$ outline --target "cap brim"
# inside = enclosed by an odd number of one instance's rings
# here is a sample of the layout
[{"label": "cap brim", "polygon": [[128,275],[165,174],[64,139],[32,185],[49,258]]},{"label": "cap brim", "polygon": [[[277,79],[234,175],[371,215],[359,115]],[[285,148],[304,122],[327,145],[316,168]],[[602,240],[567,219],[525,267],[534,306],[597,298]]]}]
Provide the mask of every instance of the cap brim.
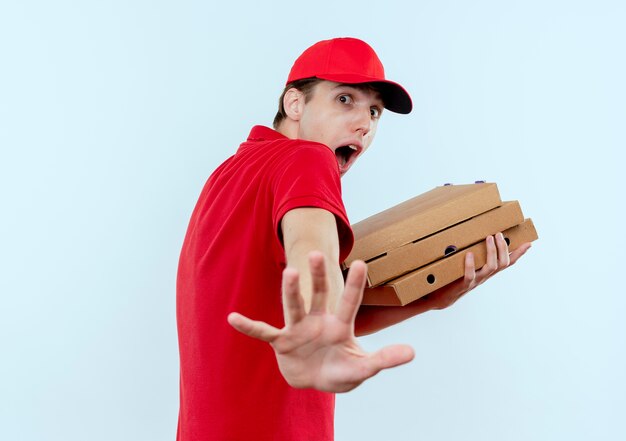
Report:
[{"label": "cap brim", "polygon": [[359,75],[349,74],[323,74],[316,77],[324,80],[348,84],[358,84],[369,83],[375,86],[380,92],[386,109],[395,113],[406,114],[410,113],[412,109],[412,101],[410,96],[406,90],[399,84],[391,81]]}]

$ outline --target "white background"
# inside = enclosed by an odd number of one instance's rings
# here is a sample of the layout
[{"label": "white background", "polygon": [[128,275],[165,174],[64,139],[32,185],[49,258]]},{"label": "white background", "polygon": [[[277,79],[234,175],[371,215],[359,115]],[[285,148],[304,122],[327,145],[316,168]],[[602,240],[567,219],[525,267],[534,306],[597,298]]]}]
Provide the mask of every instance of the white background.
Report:
[{"label": "white background", "polygon": [[345,203],[353,222],[446,182],[465,183],[480,179],[498,183],[503,199],[518,199],[541,237],[518,265],[477,289],[447,311],[431,312],[361,341],[370,350],[395,342],[412,343],[417,355],[411,364],[379,375],[355,391],[337,398],[336,440],[626,440],[623,418],[626,408],[626,305],[622,253],[624,248],[622,172],[624,161],[626,105],[625,5],[617,1],[444,1],[217,3],[206,1],[22,1],[0,5],[0,410],[1,440],[174,440],[178,407],[178,360],[175,321],[175,277],[178,254],[191,210],[206,178],[219,163],[232,154],[254,124],[271,124],[279,95],[294,58],[316,40],[350,35],[370,42],[384,62],[388,77],[406,86],[416,105],[409,117],[384,113],[375,144],[343,180]]}]

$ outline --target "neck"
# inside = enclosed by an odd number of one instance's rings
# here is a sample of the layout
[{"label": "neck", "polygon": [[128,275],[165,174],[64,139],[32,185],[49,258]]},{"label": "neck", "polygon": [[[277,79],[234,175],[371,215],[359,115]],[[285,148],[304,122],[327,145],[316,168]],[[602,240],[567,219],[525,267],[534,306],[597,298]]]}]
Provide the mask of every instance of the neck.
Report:
[{"label": "neck", "polygon": [[280,123],[276,129],[276,131],[280,133],[288,138],[293,139],[298,139],[298,123],[287,118]]}]

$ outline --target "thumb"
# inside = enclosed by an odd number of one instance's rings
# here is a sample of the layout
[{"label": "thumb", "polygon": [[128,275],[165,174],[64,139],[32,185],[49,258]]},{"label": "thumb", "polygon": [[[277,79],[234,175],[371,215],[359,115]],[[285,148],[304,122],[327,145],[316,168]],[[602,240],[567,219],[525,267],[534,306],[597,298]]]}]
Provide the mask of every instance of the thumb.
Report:
[{"label": "thumb", "polygon": [[366,359],[366,365],[370,373],[369,377],[375,375],[382,370],[399,366],[407,363],[413,360],[415,356],[415,353],[412,347],[408,345],[392,345],[383,348],[369,355]]},{"label": "thumb", "polygon": [[230,325],[238,331],[250,337],[255,338],[270,343],[279,335],[280,330],[264,322],[252,320],[236,312],[233,312],[228,315],[227,320]]}]

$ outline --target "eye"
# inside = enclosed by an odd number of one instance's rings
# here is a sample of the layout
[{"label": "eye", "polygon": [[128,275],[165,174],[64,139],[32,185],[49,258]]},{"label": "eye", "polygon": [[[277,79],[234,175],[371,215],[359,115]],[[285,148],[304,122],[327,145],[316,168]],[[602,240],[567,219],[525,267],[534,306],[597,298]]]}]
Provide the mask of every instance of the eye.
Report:
[{"label": "eye", "polygon": [[345,95],[340,95],[338,98],[339,101],[344,104],[352,104],[353,100],[351,96],[349,95],[343,94]]},{"label": "eye", "polygon": [[373,119],[378,119],[380,116],[381,112],[379,108],[377,107],[372,107],[370,110],[371,115]]}]

